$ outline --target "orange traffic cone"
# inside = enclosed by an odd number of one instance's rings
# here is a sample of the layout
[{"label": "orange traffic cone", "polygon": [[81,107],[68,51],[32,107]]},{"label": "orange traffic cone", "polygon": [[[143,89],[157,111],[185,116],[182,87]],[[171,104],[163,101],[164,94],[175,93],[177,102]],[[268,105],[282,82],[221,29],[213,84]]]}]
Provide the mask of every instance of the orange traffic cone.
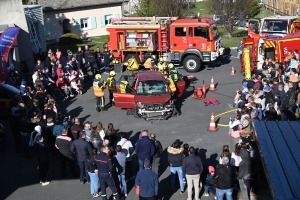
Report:
[{"label": "orange traffic cone", "polygon": [[214,77],[212,76],[209,90],[211,91],[215,91],[216,90],[214,82]]},{"label": "orange traffic cone", "polygon": [[214,119],[214,113],[212,112],[210,123],[209,128],[206,130],[211,131],[216,131],[219,129],[215,127],[217,126],[216,125]]},{"label": "orange traffic cone", "polygon": [[235,73],[234,66],[232,66],[232,70],[230,75],[233,75],[231,76],[235,75]]}]

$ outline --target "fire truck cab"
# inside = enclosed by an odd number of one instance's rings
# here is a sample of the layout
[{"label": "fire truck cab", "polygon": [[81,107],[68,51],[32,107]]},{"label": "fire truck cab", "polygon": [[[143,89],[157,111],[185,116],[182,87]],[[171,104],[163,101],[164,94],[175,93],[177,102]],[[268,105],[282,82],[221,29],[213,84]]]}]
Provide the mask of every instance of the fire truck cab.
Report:
[{"label": "fire truck cab", "polygon": [[222,42],[219,36],[217,28],[214,21],[209,19],[178,19],[175,17],[140,17],[136,18],[132,17],[128,17],[124,18],[113,18],[111,23],[105,27],[110,34],[110,40],[108,44],[110,50],[112,51],[113,59],[118,61],[118,63],[122,63],[126,62],[133,57],[137,60],[138,64],[142,64],[147,59],[154,55],[158,57],[163,57],[166,62],[171,62],[178,66],[183,66],[186,71],[191,72],[196,72],[200,70],[201,66],[204,62],[208,62],[215,61],[219,56],[223,54],[224,49],[222,46]]}]

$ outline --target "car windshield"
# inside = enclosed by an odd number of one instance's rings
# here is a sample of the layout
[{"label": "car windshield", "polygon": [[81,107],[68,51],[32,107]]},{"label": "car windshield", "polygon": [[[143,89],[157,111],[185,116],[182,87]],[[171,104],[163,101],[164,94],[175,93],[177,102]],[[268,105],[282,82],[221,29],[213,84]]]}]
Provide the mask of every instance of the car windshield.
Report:
[{"label": "car windshield", "polygon": [[283,32],[287,33],[288,21],[284,20],[265,20],[262,27],[262,32]]},{"label": "car windshield", "polygon": [[20,90],[13,86],[8,84],[3,83],[2,86],[4,88],[16,94],[20,94]]},{"label": "car windshield", "polygon": [[167,92],[167,87],[166,83],[162,80],[146,80],[148,81],[143,81],[139,82],[137,90],[137,95],[155,95],[166,94]]}]

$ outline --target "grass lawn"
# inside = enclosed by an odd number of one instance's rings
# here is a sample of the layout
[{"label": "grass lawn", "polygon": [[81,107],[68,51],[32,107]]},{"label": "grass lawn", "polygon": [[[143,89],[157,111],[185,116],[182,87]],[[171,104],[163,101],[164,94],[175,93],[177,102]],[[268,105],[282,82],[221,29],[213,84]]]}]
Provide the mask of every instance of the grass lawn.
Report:
[{"label": "grass lawn", "polygon": [[263,18],[271,16],[274,16],[274,13],[270,11],[263,8],[262,8],[261,12],[255,17],[258,18]]},{"label": "grass lawn", "polygon": [[208,6],[208,3],[205,1],[200,1],[202,2],[197,2],[193,3],[195,4],[195,7],[191,9],[192,13],[195,15],[199,14],[198,13],[199,11],[200,15],[212,15],[215,13],[212,13]]}]

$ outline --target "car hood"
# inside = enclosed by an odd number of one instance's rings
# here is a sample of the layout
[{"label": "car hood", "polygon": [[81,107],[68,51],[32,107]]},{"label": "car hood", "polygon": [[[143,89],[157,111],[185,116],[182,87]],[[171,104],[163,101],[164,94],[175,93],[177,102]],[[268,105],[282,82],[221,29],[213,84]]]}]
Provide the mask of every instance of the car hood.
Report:
[{"label": "car hood", "polygon": [[142,104],[159,103],[163,103],[167,102],[171,99],[171,95],[169,94],[165,94],[161,95],[146,95],[148,96],[140,95],[136,95],[136,99],[135,97],[136,102],[141,102]]}]

